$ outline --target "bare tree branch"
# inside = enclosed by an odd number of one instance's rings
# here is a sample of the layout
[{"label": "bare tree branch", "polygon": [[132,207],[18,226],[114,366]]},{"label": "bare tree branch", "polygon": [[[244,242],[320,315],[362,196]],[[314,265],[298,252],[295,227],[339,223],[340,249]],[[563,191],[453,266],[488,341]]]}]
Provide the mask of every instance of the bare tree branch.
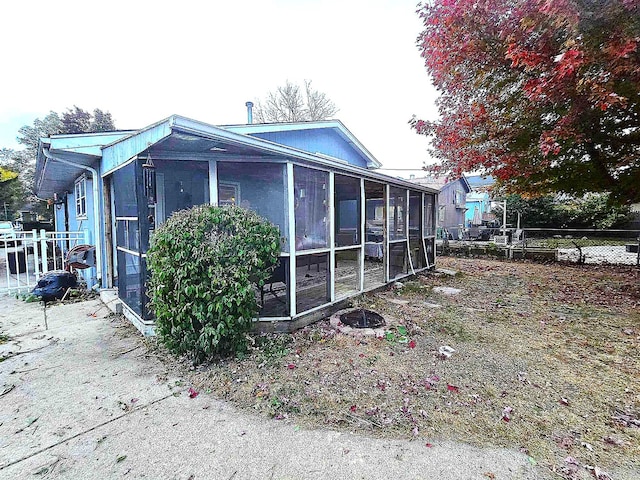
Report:
[{"label": "bare tree branch", "polygon": [[265,100],[255,100],[253,113],[255,120],[259,123],[291,122],[323,120],[334,116],[338,111],[337,107],[324,93],[313,89],[310,80],[305,80],[304,95],[299,85],[294,84],[287,80],[285,85],[278,87],[275,91],[269,92]]}]

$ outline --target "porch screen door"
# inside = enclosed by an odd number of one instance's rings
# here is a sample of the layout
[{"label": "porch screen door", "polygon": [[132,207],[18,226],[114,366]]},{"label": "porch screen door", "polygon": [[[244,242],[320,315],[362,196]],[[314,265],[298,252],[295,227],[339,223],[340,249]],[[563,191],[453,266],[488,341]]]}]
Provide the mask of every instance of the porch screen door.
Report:
[{"label": "porch screen door", "polygon": [[148,209],[148,203],[144,191],[141,160],[137,160],[125,166],[113,173],[112,179],[114,187],[114,198],[116,229],[115,241],[117,254],[118,288],[119,298],[135,313],[143,319],[147,319],[145,286],[146,280],[146,265],[144,254],[148,247],[149,232]]}]

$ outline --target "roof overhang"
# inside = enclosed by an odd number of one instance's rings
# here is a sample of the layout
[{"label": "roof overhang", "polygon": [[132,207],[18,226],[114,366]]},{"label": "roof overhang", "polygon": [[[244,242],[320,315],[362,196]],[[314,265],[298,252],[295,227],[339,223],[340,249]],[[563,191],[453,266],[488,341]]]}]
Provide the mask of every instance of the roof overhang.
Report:
[{"label": "roof overhang", "polygon": [[202,159],[222,159],[227,155],[288,159],[303,164],[328,167],[338,172],[350,173],[365,178],[429,193],[438,193],[434,189],[375,172],[371,170],[262,139],[180,116],[174,115],[138,131],[118,132],[111,143],[102,143],[110,138],[106,135],[91,144],[91,139],[96,140],[97,134],[87,134],[74,140],[71,136],[54,136],[41,140],[38,152],[36,174],[36,193],[42,198],[51,198],[53,194],[71,190],[74,180],[87,170],[83,167],[96,168],[104,176],[137,156],[167,153],[184,152]]},{"label": "roof overhang", "polygon": [[[51,150],[50,145],[46,145],[38,150],[37,164],[35,180],[35,193],[40,198],[53,198],[55,193],[61,193],[67,191],[71,191],[73,183],[77,178],[88,171],[82,167],[94,167],[99,160],[99,156],[91,154],[73,152],[69,152],[62,150]],[[63,159],[65,163],[53,160],[55,159]],[[49,152],[50,157],[47,157],[44,150]]]},{"label": "roof overhang", "polygon": [[[37,196],[41,198],[52,198],[55,193],[61,193],[65,191],[70,191],[75,179],[87,171],[84,167],[95,167],[102,155],[102,148],[108,144],[131,135],[134,131],[119,131],[117,132],[103,132],[87,134],[75,134],[53,135],[49,137],[40,139],[39,146],[36,158],[35,181],[34,189]],[[58,162],[54,159],[61,159],[68,163]],[[45,154],[45,150],[49,153],[49,157]],[[69,163],[77,165],[72,167]]]},{"label": "roof overhang", "polygon": [[321,156],[265,140],[245,134],[234,133],[227,127],[223,128],[210,125],[183,117],[173,116],[172,129],[184,132],[190,132],[196,135],[207,135],[220,142],[251,147],[258,153],[267,153],[277,156],[331,168],[336,170],[354,174],[372,180],[388,183],[430,193],[438,193],[435,189],[418,185],[410,181],[384,175],[371,170]]}]

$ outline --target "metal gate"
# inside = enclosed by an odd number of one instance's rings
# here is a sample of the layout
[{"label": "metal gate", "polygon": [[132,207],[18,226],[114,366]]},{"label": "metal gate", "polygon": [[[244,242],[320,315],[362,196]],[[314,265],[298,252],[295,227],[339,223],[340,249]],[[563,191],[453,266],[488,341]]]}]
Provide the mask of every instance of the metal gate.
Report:
[{"label": "metal gate", "polygon": [[67,266],[67,252],[78,245],[88,243],[89,231],[75,232],[52,232],[32,230],[28,232],[18,231],[10,235],[4,235],[0,240],[0,294],[15,294],[27,292],[34,287],[42,274],[55,270],[64,270]]}]

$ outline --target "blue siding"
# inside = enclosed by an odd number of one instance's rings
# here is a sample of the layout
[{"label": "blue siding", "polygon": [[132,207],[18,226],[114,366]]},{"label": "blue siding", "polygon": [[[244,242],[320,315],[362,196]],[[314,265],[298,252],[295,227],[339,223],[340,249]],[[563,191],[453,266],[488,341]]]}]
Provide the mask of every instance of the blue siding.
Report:
[{"label": "blue siding", "polygon": [[[74,192],[67,195],[67,201],[69,216],[69,231],[84,231],[88,230],[88,238],[84,238],[86,242],[95,246],[95,241],[96,235],[94,231],[95,230],[93,198],[93,179],[87,179],[86,184],[86,218],[82,217],[78,218],[76,214],[76,201]],[[82,275],[90,288],[97,283],[96,273],[96,267],[83,270],[79,270]]]},{"label": "blue siding", "polygon": [[[66,230],[65,223],[65,205],[54,205],[54,226],[56,231],[60,231],[62,232]],[[66,203],[67,198],[63,199]]]},{"label": "blue siding", "polygon": [[307,130],[255,133],[250,135],[266,140],[288,146],[314,154],[319,153],[343,160],[352,165],[367,168],[367,163],[365,158],[357,152],[350,143],[346,142],[341,136],[334,132],[326,129],[311,129]]},{"label": "blue siding", "polygon": [[491,201],[489,195],[486,193],[477,193],[473,192],[468,194],[466,198],[466,206],[467,210],[465,214],[465,225],[469,225],[472,221],[474,216],[474,212],[477,207],[481,215],[482,214],[489,213],[491,209]]}]

